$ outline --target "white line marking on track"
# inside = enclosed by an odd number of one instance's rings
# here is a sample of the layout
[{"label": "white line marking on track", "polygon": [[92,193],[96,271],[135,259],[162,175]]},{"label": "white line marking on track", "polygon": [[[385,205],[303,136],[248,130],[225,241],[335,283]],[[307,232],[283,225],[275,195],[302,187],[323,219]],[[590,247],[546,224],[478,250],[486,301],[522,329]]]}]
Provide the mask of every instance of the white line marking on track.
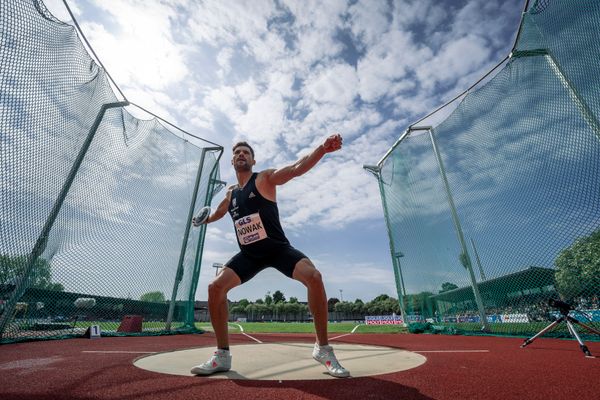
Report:
[{"label": "white line marking on track", "polygon": [[409,350],[416,353],[480,353],[489,352],[489,350]]},{"label": "white line marking on track", "polygon": [[328,339],[329,340],[333,340],[350,335],[354,333],[358,328],[361,325],[356,325],[349,334],[345,334]]},{"label": "white line marking on track", "polygon": [[246,336],[251,339],[259,343],[259,344],[263,344],[263,342],[245,333],[242,334],[245,336]]},{"label": "white line marking on track", "polygon": [[155,354],[158,352],[148,351],[82,351],[82,353],[99,353],[116,354],[120,353],[125,354]]},{"label": "white line marking on track", "polygon": [[233,323],[229,323],[232,325],[234,325],[238,327],[243,335],[259,343],[259,344],[263,344],[263,342],[245,333],[244,332],[243,328],[241,325]]},{"label": "white line marking on track", "polygon": [[349,334],[345,334],[338,336],[327,339],[329,340],[333,340],[343,337],[351,335],[351,333],[347,333]]}]

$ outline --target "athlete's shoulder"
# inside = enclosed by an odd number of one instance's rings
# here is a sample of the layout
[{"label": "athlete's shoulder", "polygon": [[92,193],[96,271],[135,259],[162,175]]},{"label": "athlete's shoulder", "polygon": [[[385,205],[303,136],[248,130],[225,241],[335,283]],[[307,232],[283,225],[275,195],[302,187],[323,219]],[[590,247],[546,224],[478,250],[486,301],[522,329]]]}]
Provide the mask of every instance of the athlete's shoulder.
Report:
[{"label": "athlete's shoulder", "polygon": [[227,188],[227,192],[226,193],[225,198],[229,200],[230,199],[232,194],[235,189],[239,187],[239,185],[238,184],[234,184],[232,185],[231,185]]},{"label": "athlete's shoulder", "polygon": [[257,180],[262,179],[268,178],[277,170],[273,168],[269,168],[271,169],[266,169],[261,171],[257,173],[256,178]]}]

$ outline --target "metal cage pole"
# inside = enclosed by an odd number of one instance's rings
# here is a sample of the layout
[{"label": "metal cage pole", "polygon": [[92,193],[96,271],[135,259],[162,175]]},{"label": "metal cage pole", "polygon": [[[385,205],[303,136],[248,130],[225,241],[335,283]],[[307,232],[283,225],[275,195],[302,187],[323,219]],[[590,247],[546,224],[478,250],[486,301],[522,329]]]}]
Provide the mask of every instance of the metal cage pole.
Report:
[{"label": "metal cage pole", "polygon": [[575,88],[574,84],[570,81],[560,66],[553,54],[547,49],[535,49],[533,50],[513,51],[510,56],[512,58],[519,58],[541,56],[546,60],[550,68],[567,92],[570,98],[579,110],[583,118],[600,141],[600,123],[594,113],[589,107],[583,98]]},{"label": "metal cage pole", "polygon": [[482,266],[474,240],[471,237],[470,240],[474,253],[477,264],[479,269],[480,275],[481,280],[485,281],[487,279]]},{"label": "metal cage pole", "polygon": [[[201,230],[196,248],[194,264],[194,268],[192,273],[190,290],[188,296],[188,305],[186,319],[186,324],[190,327],[194,327],[194,309],[193,305],[195,300],[195,296],[197,289],[204,247],[207,224],[200,226]],[[214,194],[214,190],[217,183],[216,177],[220,160],[223,153],[223,148],[214,151],[219,151],[219,154],[209,176],[209,182],[203,205],[206,206],[210,205]]]},{"label": "metal cage pole", "polygon": [[47,245],[49,235],[68,193],[86,155],[105,114],[106,110],[113,108],[124,107],[129,104],[127,101],[104,104],[102,105],[74,162],[59,194],[36,242],[31,252],[27,258],[27,262],[24,273],[17,279],[13,293],[6,305],[4,311],[0,317],[0,339],[13,313],[18,301],[23,295],[27,288],[28,283],[35,263],[44,251]]},{"label": "metal cage pole", "polygon": [[185,221],[185,227],[180,255],[177,267],[175,279],[165,326],[165,331],[170,331],[174,312],[178,288],[183,276],[184,269],[183,264],[192,220],[199,187],[202,174],[205,157],[207,151],[215,148],[203,148],[193,191],[187,218]]},{"label": "metal cage pole", "polygon": [[428,130],[433,149],[444,185],[453,221],[463,254],[465,258],[465,266],[468,270],[474,295],[482,324],[482,330],[488,331],[490,330],[484,307],[473,270],[471,260],[469,255],[461,226],[450,189],[442,159],[435,139],[434,131],[432,127],[416,128],[413,129]]},{"label": "metal cage pole", "polygon": [[381,176],[381,167],[365,165],[362,167],[373,174],[377,178],[384,211],[384,214],[388,236],[392,262],[395,280],[400,310],[404,326],[407,326],[407,322],[405,309],[403,292],[404,288],[400,281],[400,277],[398,261],[396,257],[397,253],[395,249],[391,227],[391,222],[390,222],[387,210],[387,202],[383,187]]}]

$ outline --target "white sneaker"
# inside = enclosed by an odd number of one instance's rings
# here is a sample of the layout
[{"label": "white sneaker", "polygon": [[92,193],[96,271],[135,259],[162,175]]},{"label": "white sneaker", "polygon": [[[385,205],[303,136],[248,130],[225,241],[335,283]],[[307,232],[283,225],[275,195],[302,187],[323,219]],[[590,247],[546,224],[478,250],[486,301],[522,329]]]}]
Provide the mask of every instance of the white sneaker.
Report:
[{"label": "white sneaker", "polygon": [[208,375],[212,374],[216,372],[221,372],[230,370],[232,357],[229,350],[225,350],[217,349],[214,353],[212,357],[206,362],[200,365],[195,366],[191,369],[191,373],[197,375]]},{"label": "white sneaker", "polygon": [[316,342],[315,344],[312,355],[315,360],[319,362],[325,366],[329,374],[335,377],[350,377],[350,372],[341,366],[334,353],[332,346],[328,345],[323,346],[319,346]]}]

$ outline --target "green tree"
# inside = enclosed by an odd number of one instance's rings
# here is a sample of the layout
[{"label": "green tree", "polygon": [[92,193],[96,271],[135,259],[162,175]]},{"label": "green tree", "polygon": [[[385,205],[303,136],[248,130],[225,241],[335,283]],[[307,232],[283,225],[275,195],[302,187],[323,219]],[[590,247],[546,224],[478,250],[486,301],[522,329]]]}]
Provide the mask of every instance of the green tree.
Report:
[{"label": "green tree", "polygon": [[390,297],[389,296],[385,294],[380,294],[380,295],[374,298],[373,301],[374,302],[378,302],[386,300]]},{"label": "green tree", "polygon": [[364,310],[370,315],[380,315],[383,313],[383,309],[382,302],[374,301],[370,301],[365,304]]},{"label": "green tree", "polygon": [[284,302],[277,302],[272,305],[273,311],[275,315],[275,319],[278,320],[287,320],[286,315],[285,311],[286,311]]},{"label": "green tree", "polygon": [[352,313],[355,314],[364,314],[364,310],[365,306],[362,300],[358,299],[353,303],[352,308]]},{"label": "green tree", "polygon": [[244,311],[245,311],[246,315],[252,319],[253,320],[262,320],[262,319],[265,315],[270,313],[270,311],[267,306],[263,303],[261,298],[261,303],[255,302],[257,303],[252,304],[252,303],[247,306]]},{"label": "green tree", "polygon": [[262,320],[266,318],[267,316],[272,314],[272,310],[271,307],[266,304],[257,304],[256,307],[255,311],[256,313],[255,317],[256,317]]},{"label": "green tree", "polygon": [[384,313],[386,314],[399,313],[400,311],[399,303],[397,299],[389,297],[389,298],[381,302],[381,306]]},{"label": "green tree", "polygon": [[245,308],[246,307],[251,303],[246,299],[242,299],[237,303],[241,306]]},{"label": "green tree", "polygon": [[149,292],[141,295],[140,300],[143,301],[147,302],[162,303],[166,301],[165,296],[162,292],[158,291],[153,291],[155,292]]},{"label": "green tree", "polygon": [[340,302],[340,300],[336,298],[330,298],[327,303],[328,305],[328,311],[330,312],[334,311],[335,304]]},{"label": "green tree", "polygon": [[448,282],[444,282],[441,286],[441,290],[439,290],[439,293],[443,293],[457,288],[459,287],[455,284]]},{"label": "green tree", "polygon": [[264,303],[268,306],[269,306],[273,303],[273,299],[271,295],[270,294],[266,294],[268,295],[265,295]]},{"label": "green tree", "polygon": [[302,310],[301,304],[297,302],[291,302],[287,303],[284,303],[284,311],[286,315],[293,315],[296,319]]},{"label": "green tree", "polygon": [[556,271],[555,276],[557,289],[562,296],[568,299],[578,296],[587,296],[600,294],[600,228],[587,237],[578,239],[569,247],[565,249],[559,254],[555,260]]},{"label": "green tree", "polygon": [[242,306],[242,305],[238,303],[236,304],[231,306],[229,311],[231,315],[232,314],[246,314],[246,307]]},{"label": "green tree", "polygon": [[436,308],[435,301],[431,300],[431,296],[433,296],[433,293],[426,291],[417,294],[411,295],[407,295],[406,300],[409,313],[416,313],[426,317],[433,316],[435,312]]},{"label": "green tree", "polygon": [[[55,291],[64,291],[63,285],[59,283],[53,283],[51,277],[51,264],[47,261],[39,256],[33,265],[29,280],[29,287]],[[15,284],[24,273],[27,265],[27,256],[16,256],[0,255],[0,284]]]},{"label": "green tree", "polygon": [[290,297],[289,302],[290,303],[298,303],[298,299],[295,297]]},{"label": "green tree", "polygon": [[277,290],[273,293],[273,299],[274,303],[282,303],[286,300],[284,295],[281,291]]}]

